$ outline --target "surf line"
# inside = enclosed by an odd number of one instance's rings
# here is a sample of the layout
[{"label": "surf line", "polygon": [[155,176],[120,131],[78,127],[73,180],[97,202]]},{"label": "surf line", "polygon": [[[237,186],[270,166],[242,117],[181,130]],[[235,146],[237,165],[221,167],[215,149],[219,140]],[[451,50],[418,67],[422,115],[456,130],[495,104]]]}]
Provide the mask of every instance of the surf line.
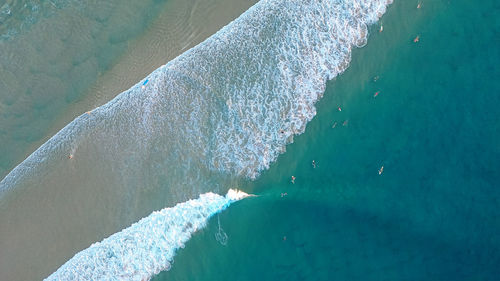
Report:
[{"label": "surf line", "polygon": [[45,280],[148,280],[153,276],[165,270],[169,270],[177,249],[184,248],[185,243],[189,240],[192,234],[206,225],[210,217],[222,211],[235,202],[253,195],[231,188],[224,197],[212,192],[201,194],[199,198],[180,203],[172,207],[156,211],[125,229],[106,238],[100,242],[94,243],[88,248],[78,253]]}]

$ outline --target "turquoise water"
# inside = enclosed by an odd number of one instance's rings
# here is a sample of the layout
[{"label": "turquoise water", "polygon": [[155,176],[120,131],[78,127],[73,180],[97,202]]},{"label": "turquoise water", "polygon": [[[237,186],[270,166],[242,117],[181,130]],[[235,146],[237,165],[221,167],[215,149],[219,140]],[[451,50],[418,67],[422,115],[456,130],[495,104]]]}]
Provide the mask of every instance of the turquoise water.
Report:
[{"label": "turquoise water", "polygon": [[[220,225],[228,236],[228,243],[223,247],[213,236],[220,230],[216,217],[178,253],[171,270],[158,276],[152,280],[498,280],[500,259],[499,183],[500,151],[498,65],[498,2],[483,0],[480,4],[467,1],[423,1],[420,9],[416,9],[417,1],[396,1],[382,19],[384,31],[379,34],[377,26],[372,28],[372,35],[367,46],[354,52],[350,68],[336,80],[328,83],[325,96],[318,104],[318,114],[305,130],[269,170],[254,182],[248,182],[244,189],[263,195],[256,200],[237,203],[219,217]],[[421,39],[416,45],[412,41],[418,34]],[[378,170],[383,164],[384,172],[378,176]],[[289,183],[292,175],[296,177],[295,184]],[[345,119],[350,121],[346,127],[341,126]]]},{"label": "turquoise water", "polygon": [[[463,1],[423,1],[419,10],[416,1],[396,1],[378,23],[370,28],[370,39],[364,48],[353,50],[349,68],[322,88],[322,75],[332,78],[345,68],[349,53],[335,53],[334,60],[323,59],[322,46],[332,43],[327,39],[316,45],[315,21],[301,20],[302,12],[315,19],[322,18],[302,5],[262,8],[229,28],[207,43],[152,74],[141,93],[142,81],[110,104],[78,118],[31,157],[0,184],[0,189],[22,189],[17,198],[30,194],[29,204],[48,194],[60,197],[44,199],[52,204],[70,198],[69,202],[47,212],[57,229],[47,233],[60,242],[40,239],[69,260],[73,254],[89,246],[89,236],[96,242],[115,232],[121,237],[119,230],[144,217],[149,221],[151,212],[197,196],[208,189],[220,193],[234,186],[259,196],[237,202],[211,220],[206,228],[195,234],[177,254],[170,270],[155,276],[156,280],[497,280],[500,244],[498,213],[500,193],[496,188],[500,164],[498,92],[498,19],[499,5],[493,1],[474,3]],[[145,272],[156,263],[148,258],[164,253],[158,242],[139,228],[136,233],[139,240],[152,242],[138,250],[151,249],[151,254],[145,253]],[[278,40],[283,34],[275,30],[296,31],[297,25],[312,33],[300,34],[298,43]],[[114,262],[112,250],[95,254],[105,264],[124,265]],[[12,215],[0,218],[0,224],[18,227],[13,222],[17,217]],[[293,77],[290,82],[273,72],[274,65]],[[255,40],[242,30],[242,22],[255,24],[247,30],[262,40]],[[44,255],[43,248],[30,244],[30,249],[39,256]],[[293,137],[316,112],[304,133]],[[309,106],[324,91],[324,96],[314,108]],[[351,30],[353,36],[365,33],[361,28]],[[4,210],[15,210],[11,204],[3,202]],[[79,246],[62,248],[61,244],[70,242]],[[29,240],[29,235],[20,233],[19,240]],[[296,78],[311,83],[292,83]],[[293,139],[274,163],[274,158]],[[269,54],[248,52],[252,51],[267,50]],[[266,50],[269,45],[285,48]],[[30,193],[36,182],[39,191]],[[70,235],[87,238],[70,240]],[[170,242],[175,236],[161,237]],[[241,49],[230,49],[237,42]],[[169,112],[180,112],[181,119]],[[80,226],[70,222],[81,219]]]}]

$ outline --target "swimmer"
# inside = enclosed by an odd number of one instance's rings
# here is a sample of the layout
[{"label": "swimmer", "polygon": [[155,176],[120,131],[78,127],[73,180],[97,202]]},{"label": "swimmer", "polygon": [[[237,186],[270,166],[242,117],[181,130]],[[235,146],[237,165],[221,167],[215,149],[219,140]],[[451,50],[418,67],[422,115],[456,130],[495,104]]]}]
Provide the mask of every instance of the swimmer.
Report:
[{"label": "swimmer", "polygon": [[347,126],[348,124],[348,120],[346,120],[343,122],[343,126]]},{"label": "swimmer", "polygon": [[383,30],[383,25],[381,25],[379,31],[380,34]]},{"label": "swimmer", "polygon": [[381,91],[377,91],[374,95],[373,97],[375,97],[373,98],[377,97],[380,92]]},{"label": "swimmer", "polygon": [[417,9],[420,9],[421,7],[421,2],[419,2],[417,6]]},{"label": "swimmer", "polygon": [[379,176],[380,175],[383,173],[384,167],[385,166],[381,166],[381,167],[378,172]]},{"label": "swimmer", "polygon": [[334,122],[333,126],[332,124],[332,128],[335,128],[337,126],[337,122]]},{"label": "swimmer", "polygon": [[419,42],[419,38],[420,38],[418,34],[414,39],[413,41],[414,43],[418,43]]},{"label": "swimmer", "polygon": [[281,196],[282,198],[288,195],[286,192],[285,193],[281,193]]},{"label": "swimmer", "polygon": [[342,111],[342,110],[340,106],[338,108],[339,113],[340,112]]},{"label": "swimmer", "polygon": [[74,155],[73,157],[73,154],[69,154],[68,159],[73,159]]},{"label": "swimmer", "polygon": [[374,77],[373,80],[375,82],[377,82],[379,80],[379,76],[378,75]]},{"label": "swimmer", "polygon": [[293,176],[291,176],[291,181],[293,185],[295,183],[295,179],[297,179]]},{"label": "swimmer", "polygon": [[315,160],[312,160],[312,164],[313,168],[316,168],[316,164]]}]

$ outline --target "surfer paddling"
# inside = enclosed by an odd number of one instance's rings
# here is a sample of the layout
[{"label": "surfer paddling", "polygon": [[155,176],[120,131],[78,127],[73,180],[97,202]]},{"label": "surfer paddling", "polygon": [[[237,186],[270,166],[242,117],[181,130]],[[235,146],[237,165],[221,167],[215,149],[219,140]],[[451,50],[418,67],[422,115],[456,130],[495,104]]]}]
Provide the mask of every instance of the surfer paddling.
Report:
[{"label": "surfer paddling", "polygon": [[291,183],[294,184],[295,183],[295,179],[297,179],[293,176],[291,176]]},{"label": "surfer paddling", "polygon": [[316,164],[315,160],[312,160],[312,164],[313,168],[316,168]]},{"label": "surfer paddling", "polygon": [[420,36],[418,35],[414,38],[413,42],[416,43],[418,43],[420,38]]},{"label": "surfer paddling", "polygon": [[381,25],[379,31],[380,34],[382,32],[384,28],[383,29],[383,25]]},{"label": "surfer paddling", "polygon": [[376,91],[378,92],[375,92],[373,96],[374,98],[377,97],[380,92],[381,91]]},{"label": "surfer paddling", "polygon": [[380,166],[382,167],[378,170],[378,174],[381,175],[383,173],[384,167],[385,166]]},{"label": "surfer paddling", "polygon": [[421,4],[423,3],[419,2],[417,6],[417,9],[420,9],[421,8]]}]

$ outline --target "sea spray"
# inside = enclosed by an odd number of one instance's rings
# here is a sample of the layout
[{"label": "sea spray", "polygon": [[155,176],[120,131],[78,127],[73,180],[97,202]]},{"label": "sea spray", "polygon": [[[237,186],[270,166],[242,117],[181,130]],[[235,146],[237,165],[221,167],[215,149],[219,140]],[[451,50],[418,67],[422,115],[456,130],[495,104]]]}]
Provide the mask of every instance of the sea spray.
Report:
[{"label": "sea spray", "polygon": [[212,193],[201,194],[199,198],[178,204],[171,208],[166,208],[155,212],[127,228],[99,242],[93,244],[88,248],[78,253],[45,280],[147,280],[161,271],[169,269],[175,255],[176,250],[183,247],[193,233],[205,226],[209,218],[228,207],[232,203],[251,196],[241,191],[230,189],[225,197]]}]

